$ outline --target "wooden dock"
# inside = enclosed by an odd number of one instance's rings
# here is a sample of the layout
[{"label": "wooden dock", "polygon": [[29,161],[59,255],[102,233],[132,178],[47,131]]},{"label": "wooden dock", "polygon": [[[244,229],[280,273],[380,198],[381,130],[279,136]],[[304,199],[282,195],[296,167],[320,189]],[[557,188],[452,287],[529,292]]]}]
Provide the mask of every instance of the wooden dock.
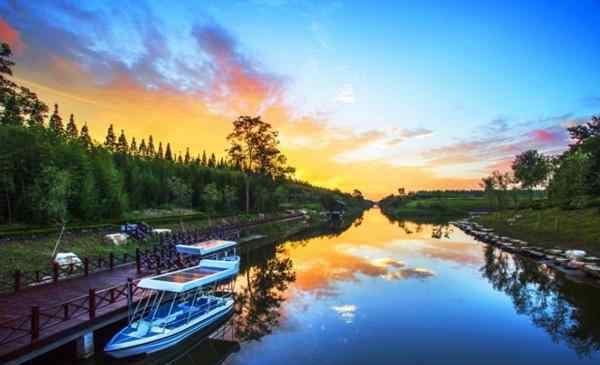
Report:
[{"label": "wooden dock", "polygon": [[[175,252],[174,245],[170,244],[151,256],[137,258],[136,262],[115,266],[108,269],[64,280],[56,280],[49,283],[23,288],[13,293],[0,295],[0,364],[19,364],[32,359],[40,355],[81,337],[85,334],[120,320],[127,316],[128,296],[135,301],[140,299],[144,292],[138,289],[136,285],[140,278],[196,264],[199,259],[183,258]],[[290,215],[256,222],[251,225],[256,225],[302,219],[302,215]]]}]

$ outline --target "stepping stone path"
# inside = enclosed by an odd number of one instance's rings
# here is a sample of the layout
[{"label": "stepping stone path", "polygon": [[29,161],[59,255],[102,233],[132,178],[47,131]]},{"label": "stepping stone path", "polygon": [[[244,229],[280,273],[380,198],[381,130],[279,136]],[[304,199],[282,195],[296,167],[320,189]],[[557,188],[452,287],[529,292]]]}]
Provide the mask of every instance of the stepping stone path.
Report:
[{"label": "stepping stone path", "polygon": [[582,250],[564,250],[556,248],[548,249],[531,246],[525,241],[495,234],[493,229],[487,228],[475,222],[464,219],[464,220],[449,222],[465,232],[481,241],[498,247],[507,251],[524,255],[556,266],[566,270],[564,272],[582,274],[594,279],[600,279],[600,257],[588,256],[586,252]]}]

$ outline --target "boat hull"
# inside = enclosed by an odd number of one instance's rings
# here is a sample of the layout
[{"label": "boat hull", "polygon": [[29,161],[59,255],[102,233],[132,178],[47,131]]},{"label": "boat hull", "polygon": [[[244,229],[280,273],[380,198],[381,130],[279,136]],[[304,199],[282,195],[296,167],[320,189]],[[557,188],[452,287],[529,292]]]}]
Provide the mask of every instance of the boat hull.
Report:
[{"label": "boat hull", "polygon": [[231,312],[233,308],[233,300],[229,303],[216,309],[208,316],[204,319],[184,329],[178,331],[176,330],[167,336],[155,339],[150,338],[146,341],[130,345],[125,343],[117,345],[107,344],[104,350],[109,355],[116,358],[122,358],[157,352],[168,348],[175,345],[190,336],[219,320]]}]

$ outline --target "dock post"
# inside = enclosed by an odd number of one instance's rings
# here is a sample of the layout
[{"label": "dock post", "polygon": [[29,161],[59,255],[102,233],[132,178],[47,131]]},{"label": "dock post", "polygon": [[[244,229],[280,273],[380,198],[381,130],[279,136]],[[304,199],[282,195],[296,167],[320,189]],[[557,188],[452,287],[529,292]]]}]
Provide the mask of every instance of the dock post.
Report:
[{"label": "dock post", "polygon": [[84,259],[84,276],[88,276],[89,274],[89,259],[90,258],[86,257]]},{"label": "dock post", "polygon": [[57,283],[59,279],[59,275],[60,267],[58,263],[56,262],[54,262],[53,265],[53,282],[56,283]]},{"label": "dock post", "polygon": [[20,270],[15,270],[14,277],[14,291],[17,292],[21,289],[21,282],[22,274]]},{"label": "dock post", "polygon": [[128,317],[128,321],[130,320],[131,316],[131,308],[133,300],[133,296],[132,279],[128,277],[127,280],[127,299]]},{"label": "dock post", "polygon": [[77,359],[85,359],[89,358],[94,355],[94,336],[93,331],[84,333],[81,337],[76,339],[76,355]]},{"label": "dock post", "polygon": [[138,248],[136,248],[136,254],[135,252],[136,261],[136,265],[137,273],[140,274],[141,272],[141,260],[140,249]]},{"label": "dock post", "polygon": [[91,320],[95,318],[96,312],[96,299],[95,301],[96,293],[96,289],[94,288],[90,288],[89,291],[89,297],[88,295],[89,303],[89,308],[88,306],[89,314],[89,319]]},{"label": "dock post", "polygon": [[39,325],[40,315],[39,306],[32,306],[31,319],[31,340],[32,342],[38,339],[39,337],[40,329]]},{"label": "dock post", "polygon": [[113,270],[114,268],[114,254],[112,251],[109,255],[109,266],[110,270]]}]

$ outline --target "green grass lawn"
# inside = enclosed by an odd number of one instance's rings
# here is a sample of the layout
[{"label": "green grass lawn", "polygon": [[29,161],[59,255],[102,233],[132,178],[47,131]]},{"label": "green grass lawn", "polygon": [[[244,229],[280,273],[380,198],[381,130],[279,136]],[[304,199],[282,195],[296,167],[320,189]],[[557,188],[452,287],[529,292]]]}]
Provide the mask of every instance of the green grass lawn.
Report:
[{"label": "green grass lawn", "polygon": [[[51,255],[58,236],[58,232],[36,239],[21,239],[10,242],[4,242],[0,244],[0,276],[9,275],[17,269],[24,271],[47,270],[51,267]],[[112,245],[104,242],[104,236],[107,232],[77,232],[64,235],[57,252],[73,252],[80,257],[108,256],[112,251],[116,256],[125,253],[134,254],[137,247],[148,248],[157,242],[138,243],[137,241],[132,241],[120,246]],[[202,229],[216,225],[231,223],[233,218],[219,218],[188,220],[182,220],[178,222],[169,222],[154,226],[154,228],[168,228],[174,231]],[[258,233],[276,236],[284,232],[292,226],[303,223],[299,221],[286,224],[269,224],[254,228],[246,234]],[[241,219],[255,218],[257,214],[241,216]],[[114,232],[118,232],[115,226]]]},{"label": "green grass lawn", "polygon": [[[51,267],[51,257],[57,236],[30,240],[22,240],[4,243],[0,247],[0,275],[5,276],[7,272],[13,272],[18,269],[24,271],[46,270]],[[73,252],[80,257],[108,256],[111,251],[116,255],[123,255],[124,252],[134,254],[136,247],[151,247],[151,242],[144,246],[134,241],[130,242],[124,245],[116,246],[108,244],[103,241],[103,234],[99,233],[93,234],[86,234],[68,235],[64,236],[58,248],[58,252]]]},{"label": "green grass lawn", "polygon": [[484,198],[464,198],[431,198],[410,200],[403,205],[398,207],[383,207],[387,213],[397,217],[406,217],[441,216],[458,217],[466,215],[469,211],[485,209],[490,209],[488,200]]},{"label": "green grass lawn", "polygon": [[[18,269],[25,271],[30,271],[47,269],[50,265],[52,252],[58,236],[58,231],[55,227],[53,234],[46,234],[42,237],[35,239],[21,239],[0,243],[0,274]],[[154,242],[141,244],[136,241],[131,241],[126,244],[119,246],[112,245],[104,242],[104,235],[108,232],[94,232],[78,232],[64,234],[57,252],[73,252],[80,257],[107,256],[111,251],[116,255],[121,255],[126,252],[133,254],[137,247],[150,247]],[[207,219],[203,215],[203,219],[178,219],[168,220],[164,223],[152,223],[154,228],[168,228],[174,230],[185,230],[202,229],[214,225],[227,223],[231,218],[217,218]],[[111,232],[118,232],[119,226],[114,226]]]},{"label": "green grass lawn", "polygon": [[[514,210],[489,214],[480,217],[476,220],[486,226],[494,229],[500,234],[524,240],[535,246],[566,248],[571,249],[583,249],[596,256],[600,256],[600,210],[596,208],[591,208],[575,210],[562,210],[557,208],[538,210]],[[516,218],[513,224],[508,220],[512,218]]]}]

